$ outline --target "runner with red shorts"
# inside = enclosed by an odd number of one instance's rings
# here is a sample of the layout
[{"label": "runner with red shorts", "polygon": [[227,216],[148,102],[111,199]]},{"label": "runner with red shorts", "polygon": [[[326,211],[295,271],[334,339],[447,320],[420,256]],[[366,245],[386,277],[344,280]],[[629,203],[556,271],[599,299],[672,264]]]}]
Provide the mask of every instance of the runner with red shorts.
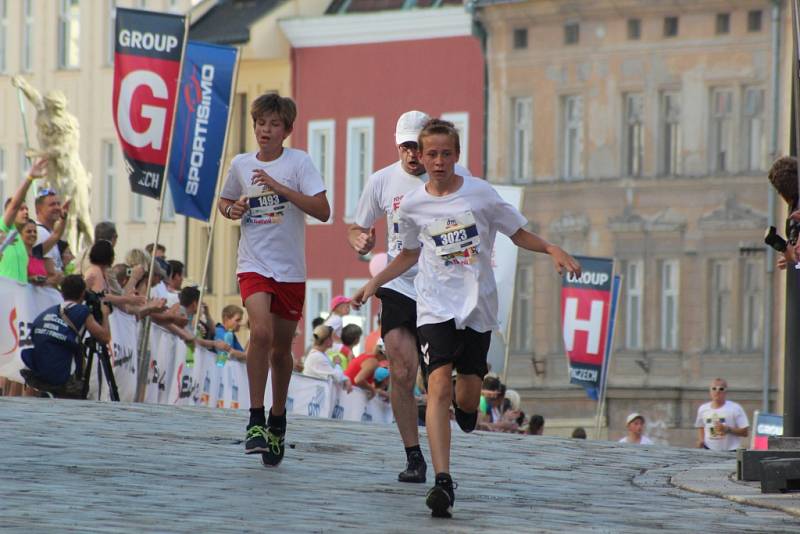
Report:
[{"label": "runner with red shorts", "polygon": [[[282,146],[284,141],[291,133],[297,113],[294,101],[274,94],[265,94],[256,99],[251,107],[254,132],[259,148],[257,152],[240,154],[232,160],[218,205],[220,212],[228,219],[241,220],[241,236],[238,249],[237,273],[242,301],[247,311],[250,324],[250,341],[247,351],[247,371],[250,390],[250,418],[247,428],[245,450],[247,454],[261,453],[264,466],[277,466],[283,458],[286,427],[286,400],[293,367],[291,344],[304,304],[306,272],[305,261],[305,214],[324,222],[330,217],[330,209],[322,178],[306,152]],[[268,372],[272,368],[272,407],[265,419],[264,397]]]}]

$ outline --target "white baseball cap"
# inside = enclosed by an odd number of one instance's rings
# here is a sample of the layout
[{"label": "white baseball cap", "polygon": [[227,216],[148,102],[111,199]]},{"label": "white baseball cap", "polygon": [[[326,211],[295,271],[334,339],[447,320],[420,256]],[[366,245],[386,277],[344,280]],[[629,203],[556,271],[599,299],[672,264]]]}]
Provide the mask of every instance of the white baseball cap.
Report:
[{"label": "white baseball cap", "polygon": [[424,126],[431,118],[426,113],[419,111],[413,110],[404,113],[400,116],[397,122],[395,136],[396,144],[399,145],[408,142],[417,142],[419,134]]},{"label": "white baseball cap", "polygon": [[626,426],[628,425],[636,419],[638,418],[642,420],[643,424],[645,422],[645,418],[639,413],[635,412],[630,414],[629,414],[627,418],[626,419]]}]

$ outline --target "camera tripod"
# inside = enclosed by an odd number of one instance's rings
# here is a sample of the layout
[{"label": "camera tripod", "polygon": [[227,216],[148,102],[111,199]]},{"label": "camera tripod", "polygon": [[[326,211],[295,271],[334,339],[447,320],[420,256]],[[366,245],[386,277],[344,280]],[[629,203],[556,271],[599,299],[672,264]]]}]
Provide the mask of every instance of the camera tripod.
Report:
[{"label": "camera tripod", "polygon": [[100,396],[102,389],[102,383],[101,374],[105,375],[109,391],[110,400],[119,402],[120,398],[113,371],[113,368],[110,355],[106,346],[90,336],[87,336],[84,341],[84,355],[85,367],[83,370],[83,387],[82,398],[86,399],[88,395],[94,358],[96,354],[99,363],[97,376],[98,382],[98,396]]}]

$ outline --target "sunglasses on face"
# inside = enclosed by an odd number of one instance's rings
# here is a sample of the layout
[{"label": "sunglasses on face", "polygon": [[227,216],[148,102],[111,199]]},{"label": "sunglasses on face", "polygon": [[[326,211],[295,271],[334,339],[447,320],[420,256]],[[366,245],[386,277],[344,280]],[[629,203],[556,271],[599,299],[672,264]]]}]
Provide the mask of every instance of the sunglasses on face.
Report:
[{"label": "sunglasses on face", "polygon": [[48,188],[41,188],[37,193],[37,197],[42,198],[40,197],[53,196],[57,195],[57,193],[54,189]]},{"label": "sunglasses on face", "polygon": [[711,389],[711,391],[718,391],[723,392],[727,389],[726,388],[725,386],[713,386],[709,389]]},{"label": "sunglasses on face", "polygon": [[418,143],[414,142],[407,142],[400,145],[398,146],[405,151],[417,151],[418,149]]}]

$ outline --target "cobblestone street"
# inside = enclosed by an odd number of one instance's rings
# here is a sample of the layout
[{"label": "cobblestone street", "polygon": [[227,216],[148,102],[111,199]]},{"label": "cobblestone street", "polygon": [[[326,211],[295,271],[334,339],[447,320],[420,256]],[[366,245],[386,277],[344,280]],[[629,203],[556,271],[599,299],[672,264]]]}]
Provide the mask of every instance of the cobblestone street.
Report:
[{"label": "cobblestone street", "polygon": [[[206,531],[330,532],[357,528],[366,532],[521,532],[562,531],[639,532],[658,530],[682,532],[800,532],[800,518],[781,512],[678,489],[670,483],[672,477],[702,470],[722,480],[736,468],[732,457],[698,450],[658,447],[640,448],[612,443],[484,433],[454,435],[453,475],[459,485],[454,520],[433,520],[423,502],[428,485],[400,484],[395,479],[405,462],[396,427],[290,417],[285,462],[275,471],[262,467],[257,456],[244,456],[241,441],[247,413],[222,410],[147,405],[1,398],[2,440],[0,530],[13,532]],[[424,433],[423,447],[429,459]]]}]

